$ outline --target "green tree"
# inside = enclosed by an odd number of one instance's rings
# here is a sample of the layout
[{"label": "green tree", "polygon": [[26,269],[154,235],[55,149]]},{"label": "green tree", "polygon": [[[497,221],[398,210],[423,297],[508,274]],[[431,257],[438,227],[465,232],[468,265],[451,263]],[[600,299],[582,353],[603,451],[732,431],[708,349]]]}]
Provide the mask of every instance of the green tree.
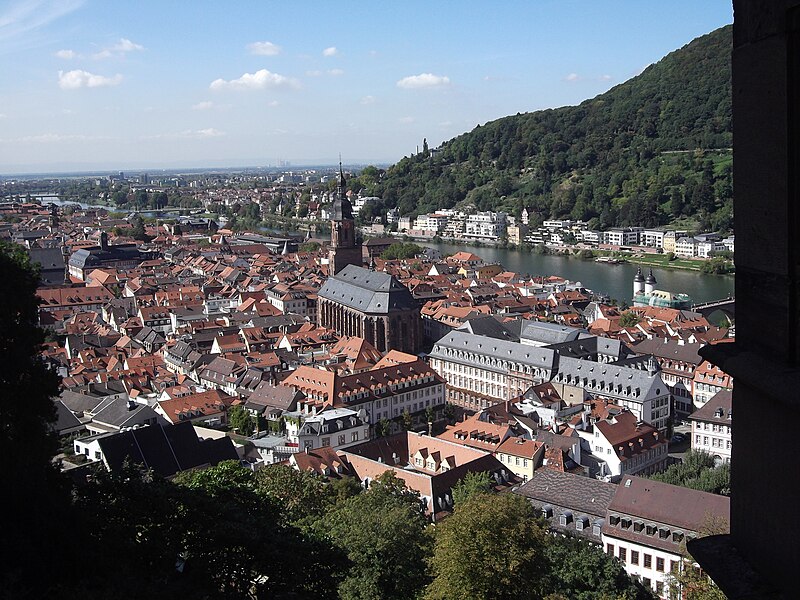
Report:
[{"label": "green tree", "polygon": [[230,408],[228,412],[228,423],[232,429],[245,436],[250,436],[255,429],[255,421],[250,412],[243,405],[238,405]]},{"label": "green tree", "polygon": [[259,496],[267,497],[281,506],[284,516],[290,523],[298,524],[310,519],[315,519],[319,517],[329,508],[333,505],[335,490],[316,474],[305,471],[299,471],[287,465],[273,465],[257,470],[255,478],[255,491]]},{"label": "green tree", "polygon": [[423,252],[424,248],[414,243],[402,242],[398,242],[390,245],[380,256],[385,260],[396,260],[413,258]]},{"label": "green tree", "polygon": [[626,328],[635,326],[637,324],[641,321],[641,316],[637,313],[633,311],[627,311],[620,314],[619,325]]},{"label": "green tree", "polygon": [[41,358],[40,351],[46,334],[38,325],[38,299],[35,294],[39,279],[38,268],[30,264],[27,253],[19,246],[0,242],[0,298],[3,308],[0,315],[0,452],[4,458],[3,474],[8,484],[4,494],[4,508],[9,516],[3,528],[0,556],[3,566],[0,585],[9,598],[46,584],[41,577],[42,569],[57,575],[60,562],[58,555],[64,540],[58,535],[64,532],[69,498],[67,488],[58,470],[51,462],[58,448],[58,441],[51,427],[56,417],[53,398],[58,393],[59,379]]},{"label": "green tree", "polygon": [[630,578],[620,562],[607,554],[599,547],[585,540],[572,537],[555,536],[550,538],[544,549],[548,572],[545,578],[551,594],[558,593],[571,600],[604,600],[612,598],[618,600],[648,599],[653,597],[651,592]]},{"label": "green tree", "polygon": [[473,496],[477,494],[485,494],[491,492],[491,481],[488,472],[469,472],[452,487],[452,493],[454,506],[458,507]]},{"label": "green tree", "polygon": [[664,472],[653,475],[649,478],[674,485],[692,488],[711,493],[726,495],[730,495],[730,464],[722,464],[716,467],[713,456],[706,452],[689,449],[685,454],[682,462],[670,465]]},{"label": "green tree", "polygon": [[475,494],[456,508],[453,514],[437,528],[434,553],[431,562],[434,579],[425,592],[427,599],[495,600],[542,597],[545,591],[544,580],[547,570],[544,550],[549,536],[540,523],[535,510],[523,497],[512,494]]},{"label": "green tree", "polygon": [[313,524],[313,529],[322,537],[330,540],[344,551],[353,565],[339,587],[339,595],[343,600],[368,599],[403,599],[416,597],[428,581],[425,561],[430,551],[430,537],[426,530],[427,522],[417,494],[411,491],[390,471],[373,480],[369,490],[342,502]]},{"label": "green tree", "polygon": [[140,241],[149,242],[151,238],[146,233],[143,219],[138,214],[133,217],[131,223],[132,225],[130,234],[132,238]]}]

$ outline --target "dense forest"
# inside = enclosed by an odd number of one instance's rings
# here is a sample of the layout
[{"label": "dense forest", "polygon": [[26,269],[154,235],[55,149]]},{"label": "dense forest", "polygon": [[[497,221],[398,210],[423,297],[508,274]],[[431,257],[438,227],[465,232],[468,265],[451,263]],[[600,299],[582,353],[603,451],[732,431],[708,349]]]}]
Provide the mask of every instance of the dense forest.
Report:
[{"label": "dense forest", "polygon": [[731,27],[727,26],[697,39],[645,69],[641,74],[580,105],[514,115],[493,121],[446,142],[432,151],[424,142],[422,151],[397,163],[379,176],[371,168],[354,183],[383,198],[381,204],[370,209],[376,213],[397,206],[403,215],[417,215],[438,209],[471,206],[479,210],[503,210],[519,216],[523,208],[534,211],[534,222],[549,218],[587,219],[594,228],[631,225],[653,226],[679,223],[727,231],[732,225],[732,146],[730,77]]}]

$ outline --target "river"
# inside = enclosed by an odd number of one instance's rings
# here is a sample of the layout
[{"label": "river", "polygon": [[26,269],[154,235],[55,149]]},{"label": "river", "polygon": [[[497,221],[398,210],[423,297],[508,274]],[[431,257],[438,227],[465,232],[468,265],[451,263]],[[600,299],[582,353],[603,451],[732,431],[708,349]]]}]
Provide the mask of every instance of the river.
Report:
[{"label": "river", "polygon": [[[584,287],[627,303],[631,302],[634,275],[638,267],[634,264],[626,263],[616,265],[604,264],[558,255],[542,255],[498,248],[425,243],[424,245],[439,249],[445,257],[459,251],[469,251],[479,256],[487,263],[499,262],[508,270],[537,276],[557,275],[573,281],[580,281]],[[657,282],[656,288],[671,292],[688,294],[695,304],[725,298],[734,294],[734,277],[730,275],[710,275],[692,271],[664,269],[652,269]]]}]

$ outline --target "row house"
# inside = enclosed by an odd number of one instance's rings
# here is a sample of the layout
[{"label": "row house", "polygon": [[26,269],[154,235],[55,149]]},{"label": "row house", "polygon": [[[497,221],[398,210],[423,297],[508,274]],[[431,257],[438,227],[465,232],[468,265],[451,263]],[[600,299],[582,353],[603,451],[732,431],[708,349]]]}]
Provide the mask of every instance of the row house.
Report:
[{"label": "row house", "polygon": [[444,381],[429,365],[413,356],[391,350],[380,362],[370,369],[356,374],[343,375],[330,371],[305,365],[299,367],[283,380],[281,384],[306,394],[306,405],[316,404],[319,408],[326,406],[356,410],[364,410],[368,422],[374,425],[382,419],[392,420],[401,418],[407,411],[416,421],[427,423],[426,409],[438,410],[445,404]]},{"label": "row house", "polygon": [[102,286],[94,287],[64,287],[41,289],[37,289],[36,294],[40,300],[39,312],[57,312],[61,311],[82,312],[95,312],[100,313],[105,305],[114,299],[113,293]]},{"label": "row house", "polygon": [[637,419],[630,411],[624,410],[605,419],[598,419],[583,430],[577,431],[584,444],[599,465],[598,477],[611,482],[617,482],[624,475],[647,475],[662,471],[668,464],[668,443],[665,437],[660,435],[656,428]]},{"label": "row house", "polygon": [[674,415],[677,419],[685,419],[694,409],[693,401],[694,391],[694,372],[703,361],[699,354],[702,343],[686,343],[666,338],[653,338],[640,342],[633,347],[638,354],[654,356],[660,366],[662,379],[669,388],[672,395]]},{"label": "row house", "polygon": [[227,424],[227,410],[239,400],[231,395],[226,394],[217,389],[187,395],[178,396],[165,400],[158,401],[154,408],[158,414],[171,424],[177,424],[185,421],[214,426]]},{"label": "row house", "polygon": [[426,513],[434,522],[443,514],[453,512],[452,488],[469,473],[488,473],[496,485],[511,485],[517,481],[513,474],[491,454],[451,442],[411,432],[401,432],[394,435],[380,438],[348,448],[342,454],[349,465],[354,476],[358,478],[366,489],[377,478],[388,471],[404,482],[409,489],[418,492]]},{"label": "row house", "polygon": [[638,579],[660,598],[670,598],[668,574],[686,568],[695,568],[690,564],[684,564],[684,552],[685,544],[716,524],[723,524],[727,529],[730,517],[730,498],[647,479],[627,475],[622,478],[608,507],[606,521],[602,528],[602,541],[606,552],[620,561],[629,575]]},{"label": "row house", "polygon": [[732,451],[732,392],[728,390],[723,390],[714,395],[709,401],[690,415],[689,420],[691,424],[691,446],[693,450],[706,452],[714,457],[715,464],[730,463]]},{"label": "row house", "polygon": [[283,412],[283,417],[286,429],[287,445],[302,452],[315,449],[329,447],[336,450],[345,448],[370,440],[370,426],[365,411],[342,408],[326,408],[320,412],[299,410],[294,412]]},{"label": "row house", "polygon": [[720,391],[733,389],[733,378],[718,367],[704,360],[695,371],[693,379],[693,392],[694,406],[699,408],[705,404]]}]

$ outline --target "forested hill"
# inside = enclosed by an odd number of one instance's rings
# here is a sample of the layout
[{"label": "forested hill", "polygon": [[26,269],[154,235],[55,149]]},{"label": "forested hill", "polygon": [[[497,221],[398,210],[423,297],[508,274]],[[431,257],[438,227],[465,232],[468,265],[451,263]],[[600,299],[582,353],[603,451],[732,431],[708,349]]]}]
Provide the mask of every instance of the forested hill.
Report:
[{"label": "forested hill", "polygon": [[680,221],[726,230],[732,223],[732,153],[730,74],[731,25],[696,39],[644,70],[641,74],[580,105],[533,112],[498,119],[444,143],[439,149],[424,150],[395,164],[370,188],[384,199],[378,209],[398,206],[402,215],[415,215],[441,208],[472,205],[479,210],[502,210],[518,215],[524,207],[533,208],[538,219],[567,217],[592,221],[591,226],[635,225],[654,226]]}]

